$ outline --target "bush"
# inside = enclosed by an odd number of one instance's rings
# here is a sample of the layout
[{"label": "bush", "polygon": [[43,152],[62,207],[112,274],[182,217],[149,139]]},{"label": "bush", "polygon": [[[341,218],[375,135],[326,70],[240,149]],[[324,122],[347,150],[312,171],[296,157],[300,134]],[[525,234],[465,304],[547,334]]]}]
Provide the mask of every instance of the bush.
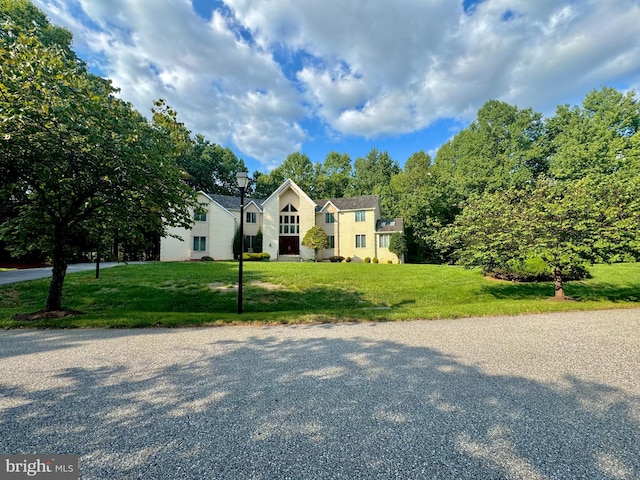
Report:
[{"label": "bush", "polygon": [[367,264],[371,263],[371,258],[369,257],[365,257],[364,259],[364,263],[368,263]]},{"label": "bush", "polygon": [[243,256],[243,260],[246,261],[266,261],[270,259],[270,254],[265,252],[261,252],[263,253],[244,253]]},{"label": "bush", "polygon": [[379,263],[379,259],[375,257],[372,259],[372,263],[377,264]]},{"label": "bush", "polygon": [[352,258],[350,257],[348,257],[344,260],[348,263],[352,262]]},{"label": "bush", "polygon": [[337,263],[339,263],[343,261],[344,259],[344,257],[340,256],[334,256],[336,255],[329,257],[330,262]]},{"label": "bush", "polygon": [[393,264],[393,261],[392,260],[388,260],[387,263],[389,264]]},{"label": "bush", "polygon": [[[485,274],[495,278],[517,282],[534,282],[549,281],[553,280],[552,272],[545,262],[540,257],[531,257],[523,261],[511,261],[504,267],[499,267],[492,269],[485,269]],[[590,274],[584,266],[572,266],[562,270],[563,280],[580,280],[590,278]]]},{"label": "bush", "polygon": [[208,256],[204,256],[200,258],[200,261],[209,262],[214,261],[214,259],[212,257]]}]

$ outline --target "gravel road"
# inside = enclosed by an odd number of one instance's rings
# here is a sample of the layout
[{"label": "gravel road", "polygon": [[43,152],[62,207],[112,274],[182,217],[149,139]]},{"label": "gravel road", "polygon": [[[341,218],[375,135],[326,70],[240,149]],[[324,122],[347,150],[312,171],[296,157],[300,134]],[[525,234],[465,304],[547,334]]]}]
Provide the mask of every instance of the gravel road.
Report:
[{"label": "gravel road", "polygon": [[609,311],[455,320],[278,327],[232,327],[187,329],[28,331],[0,331],[0,453],[79,454],[81,479],[640,479],[640,310]]}]

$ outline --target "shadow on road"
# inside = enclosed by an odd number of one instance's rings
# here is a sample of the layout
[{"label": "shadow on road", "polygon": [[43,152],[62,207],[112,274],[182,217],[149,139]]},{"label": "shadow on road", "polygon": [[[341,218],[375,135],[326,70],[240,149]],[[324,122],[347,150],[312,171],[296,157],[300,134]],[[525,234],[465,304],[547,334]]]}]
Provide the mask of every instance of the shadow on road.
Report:
[{"label": "shadow on road", "polygon": [[[569,377],[561,388],[517,377],[487,375],[481,369],[459,363],[456,359],[429,348],[411,348],[398,343],[347,339],[322,339],[300,340],[271,337],[239,342],[221,341],[200,347],[192,362],[158,369],[151,363],[146,370],[129,370],[114,359],[112,366],[97,368],[77,367],[64,370],[56,387],[39,389],[35,378],[32,389],[0,388],[0,451],[11,453],[68,453],[80,455],[81,478],[183,478],[248,479],[304,478],[549,479],[640,479],[640,399],[600,384]],[[37,341],[37,337],[26,333],[21,342]]]}]

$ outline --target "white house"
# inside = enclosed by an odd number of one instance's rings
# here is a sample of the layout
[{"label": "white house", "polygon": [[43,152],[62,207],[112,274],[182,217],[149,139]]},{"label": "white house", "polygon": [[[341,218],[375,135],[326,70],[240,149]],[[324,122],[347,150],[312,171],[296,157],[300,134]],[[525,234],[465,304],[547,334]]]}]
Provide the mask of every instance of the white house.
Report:
[{"label": "white house", "polygon": [[[330,247],[320,253],[324,259],[334,256],[350,257],[356,261],[366,258],[378,258],[381,263],[402,261],[388,249],[391,234],[404,231],[402,218],[382,219],[380,213],[380,200],[379,195],[313,200],[296,184],[288,178],[267,200],[245,199],[244,216],[245,247],[251,251],[257,234],[261,230],[263,238],[262,250],[270,254],[272,260],[297,260],[314,259],[314,250],[302,246],[302,240],[309,229],[316,225],[323,229],[330,239]],[[201,215],[195,214],[193,227],[189,230],[177,228],[170,229],[169,235],[161,240],[160,261],[175,261],[198,260],[206,255],[218,260],[233,259],[233,239],[240,222],[240,197],[200,193],[198,198],[206,213]]]}]

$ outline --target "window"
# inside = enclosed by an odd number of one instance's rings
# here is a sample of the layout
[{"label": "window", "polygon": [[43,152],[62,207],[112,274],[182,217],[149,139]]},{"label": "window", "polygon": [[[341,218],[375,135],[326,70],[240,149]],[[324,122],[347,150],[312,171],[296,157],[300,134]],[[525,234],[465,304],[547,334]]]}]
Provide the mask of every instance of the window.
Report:
[{"label": "window", "polygon": [[[300,223],[300,219],[299,215],[280,215],[280,234],[299,234],[300,230],[299,223]],[[281,212],[297,212],[297,209],[290,204],[288,204]]]},{"label": "window", "polygon": [[249,251],[254,249],[255,241],[256,236],[251,236],[247,235],[246,237],[245,235],[245,246],[244,244],[245,250],[243,251]]},{"label": "window", "polygon": [[330,242],[329,248],[333,249],[334,247],[335,249],[335,237],[336,236],[333,235],[329,236],[329,244]]},{"label": "window", "polygon": [[384,248],[388,248],[391,235],[387,234],[385,234],[379,236],[379,247]]},{"label": "window", "polygon": [[366,235],[356,235],[356,248],[366,248]]},{"label": "window", "polygon": [[253,223],[253,224],[257,223],[257,213],[255,212],[246,212],[246,216],[245,221],[247,223]]},{"label": "window", "polygon": [[193,237],[193,251],[206,251],[206,237]]},{"label": "window", "polygon": [[202,213],[194,212],[194,220],[197,221],[206,221],[207,219],[207,213],[205,212]]},{"label": "window", "polygon": [[282,211],[285,212],[298,212],[298,210],[291,204],[289,204],[283,208]]},{"label": "window", "polygon": [[325,213],[325,223],[327,224],[331,224],[335,223],[335,218],[334,213]]},{"label": "window", "polygon": [[364,211],[356,211],[355,214],[355,221],[358,222],[364,222],[365,220],[366,212]]}]

